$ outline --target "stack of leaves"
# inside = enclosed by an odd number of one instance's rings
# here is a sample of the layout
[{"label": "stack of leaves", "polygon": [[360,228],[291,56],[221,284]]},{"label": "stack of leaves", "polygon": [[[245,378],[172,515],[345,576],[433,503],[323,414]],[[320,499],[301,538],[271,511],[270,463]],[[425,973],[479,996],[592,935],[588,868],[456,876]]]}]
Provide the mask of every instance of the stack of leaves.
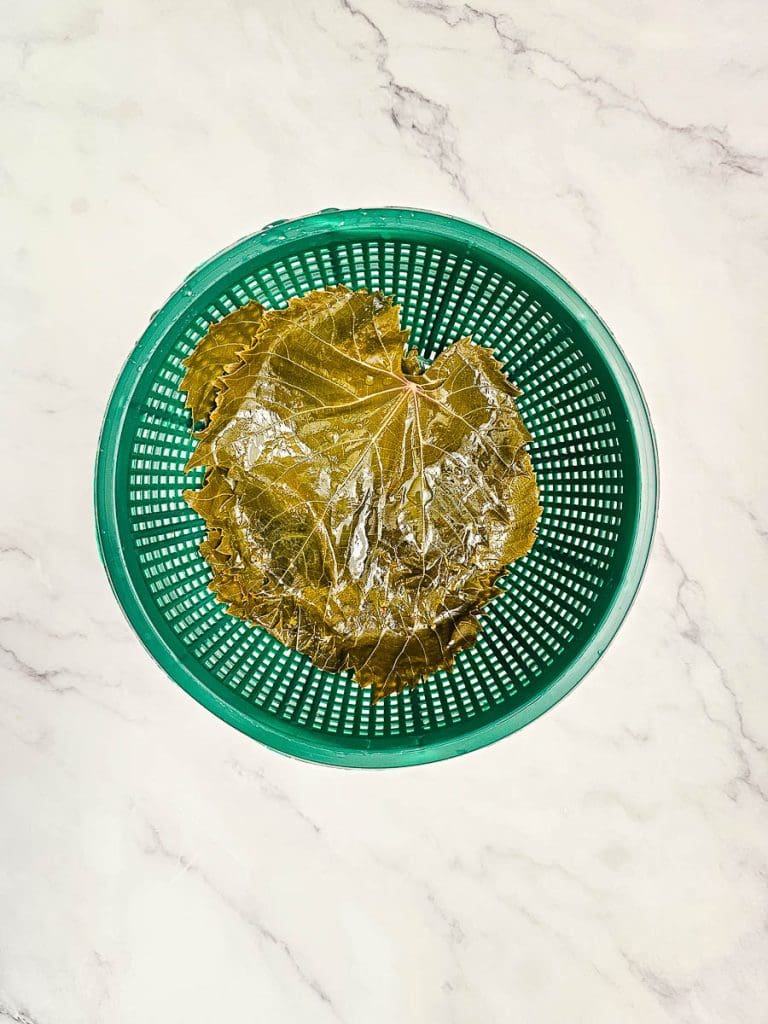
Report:
[{"label": "stack of leaves", "polygon": [[257,623],[285,644],[307,654],[318,667],[333,671],[352,669],[360,686],[373,686],[374,700],[394,693],[451,664],[457,652],[473,644],[479,630],[478,612],[499,592],[497,582],[505,566],[531,549],[539,511],[537,483],[525,445],[531,440],[514,402],[518,392],[491,353],[465,338],[447,347],[423,373],[415,349],[407,350],[408,332],[401,329],[398,308],[384,295],[337,286],[292,300],[286,309],[268,311],[254,301],[214,325],[187,360],[183,387],[194,421],[204,424],[188,467],[208,467],[201,490],[184,492],[186,500],[206,521],[208,534],[200,549],[214,571],[210,587],[233,614]]}]

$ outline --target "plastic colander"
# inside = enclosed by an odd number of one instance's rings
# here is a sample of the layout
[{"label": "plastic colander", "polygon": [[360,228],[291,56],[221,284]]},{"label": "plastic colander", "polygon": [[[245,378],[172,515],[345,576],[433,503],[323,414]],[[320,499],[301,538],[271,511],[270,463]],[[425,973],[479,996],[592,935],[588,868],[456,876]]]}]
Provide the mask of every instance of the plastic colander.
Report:
[{"label": "plastic colander", "polygon": [[[401,766],[433,761],[470,751],[510,734],[552,706],[579,682],[611,641],[636,592],[650,549],[657,504],[656,452],[647,410],[635,377],[606,326],[580,296],[549,266],[520,246],[473,224],[428,212],[399,209],[333,210],[270,226],[217,255],[194,272],[156,314],[125,365],[109,402],[97,456],[95,490],[98,542],[114,592],[144,645],[175,681],[220,718],[271,747],[300,758],[346,766]],[[530,449],[541,491],[542,515],[533,551],[512,565],[502,584],[505,591],[488,606],[476,646],[459,654],[451,671],[439,671],[416,688],[374,704],[349,676],[326,673],[261,629],[229,615],[207,586],[212,573],[197,549],[205,533],[203,521],[186,505],[181,492],[201,484],[202,472],[183,469],[194,447],[189,414],[179,389],[183,361],[212,323],[254,298],[267,307],[284,306],[290,297],[338,283],[394,295],[421,354],[429,361],[446,345],[468,334],[492,350],[522,390],[518,405],[534,439]]]}]

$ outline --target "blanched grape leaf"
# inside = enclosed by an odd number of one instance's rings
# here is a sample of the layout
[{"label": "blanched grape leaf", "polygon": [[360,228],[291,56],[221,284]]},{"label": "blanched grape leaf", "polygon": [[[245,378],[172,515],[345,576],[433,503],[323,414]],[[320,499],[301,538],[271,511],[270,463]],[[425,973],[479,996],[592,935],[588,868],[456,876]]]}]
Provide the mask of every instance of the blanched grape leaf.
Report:
[{"label": "blanched grape leaf", "polygon": [[223,321],[211,325],[210,330],[183,362],[186,372],[180,386],[181,390],[187,393],[186,406],[191,409],[194,422],[206,421],[214,408],[217,392],[221,386],[221,378],[225,372],[235,368],[239,361],[239,352],[248,348],[265,310],[258,302],[252,302],[225,317]]},{"label": "blanched grape leaf", "polygon": [[212,588],[233,614],[254,621],[289,646],[304,652],[321,668],[339,672],[351,667],[360,686],[373,685],[374,699],[398,691],[451,664],[456,653],[476,641],[481,610],[498,592],[497,581],[505,566],[531,549],[539,512],[537,484],[525,446],[530,439],[514,401],[518,392],[491,353],[464,338],[450,346],[422,373],[415,350],[406,351],[408,333],[400,329],[398,308],[380,293],[354,292],[340,286],[292,300],[287,309],[253,313],[253,303],[215,327],[217,341],[194,365],[188,360],[189,403],[200,420],[211,398],[202,378],[189,376],[208,365],[215,374],[216,405],[188,467],[208,467],[202,490],[184,492],[188,502],[207,521],[208,537],[200,548],[213,570]]}]

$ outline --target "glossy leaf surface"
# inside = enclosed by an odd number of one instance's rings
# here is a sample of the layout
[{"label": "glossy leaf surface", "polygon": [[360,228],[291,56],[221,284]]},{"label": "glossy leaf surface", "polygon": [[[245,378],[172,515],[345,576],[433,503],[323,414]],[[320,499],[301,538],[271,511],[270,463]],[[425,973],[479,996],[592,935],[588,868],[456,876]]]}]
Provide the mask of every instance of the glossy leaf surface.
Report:
[{"label": "glossy leaf surface", "polygon": [[380,293],[352,292],[341,286],[295,298],[286,309],[266,311],[254,302],[216,324],[188,360],[184,385],[195,420],[209,420],[189,465],[208,467],[203,488],[184,495],[208,524],[208,536],[201,549],[213,571],[212,589],[234,614],[256,622],[286,644],[307,654],[319,667],[337,672],[351,668],[359,685],[373,685],[375,699],[400,690],[451,664],[457,652],[473,643],[481,626],[477,616],[498,591],[496,584],[506,565],[529,551],[540,511],[535,477],[525,446],[530,438],[514,402],[518,392],[490,351],[464,338],[446,348],[423,373],[399,323],[398,307]]}]

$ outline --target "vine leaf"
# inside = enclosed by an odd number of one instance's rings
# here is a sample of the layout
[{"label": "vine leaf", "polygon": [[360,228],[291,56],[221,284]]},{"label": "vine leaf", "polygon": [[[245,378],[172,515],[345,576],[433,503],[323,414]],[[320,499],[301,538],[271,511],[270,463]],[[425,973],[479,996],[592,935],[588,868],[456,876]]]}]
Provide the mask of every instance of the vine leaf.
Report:
[{"label": "vine leaf", "polygon": [[231,613],[259,624],[287,645],[306,653],[318,667],[333,671],[352,669],[359,685],[373,686],[374,700],[399,691],[452,662],[457,652],[473,644],[480,628],[478,614],[499,591],[497,583],[506,566],[532,548],[539,511],[537,482],[525,446],[531,439],[514,401],[519,393],[492,354],[465,337],[450,346],[423,373],[393,301],[378,292],[354,291],[339,286],[291,300],[286,309],[266,311],[254,302],[216,324],[188,360],[184,385],[195,420],[208,420],[187,468],[208,467],[202,489],[184,492],[187,502],[205,519],[209,534],[200,549],[214,571],[210,586]]},{"label": "vine leaf", "polygon": [[179,388],[187,394],[186,405],[191,411],[194,422],[207,421],[214,407],[217,392],[220,388],[223,375],[237,366],[240,352],[248,348],[255,331],[259,326],[265,310],[258,302],[252,302],[225,317],[223,321],[212,324],[209,331],[195,347],[191,354],[181,363],[187,370]]}]

